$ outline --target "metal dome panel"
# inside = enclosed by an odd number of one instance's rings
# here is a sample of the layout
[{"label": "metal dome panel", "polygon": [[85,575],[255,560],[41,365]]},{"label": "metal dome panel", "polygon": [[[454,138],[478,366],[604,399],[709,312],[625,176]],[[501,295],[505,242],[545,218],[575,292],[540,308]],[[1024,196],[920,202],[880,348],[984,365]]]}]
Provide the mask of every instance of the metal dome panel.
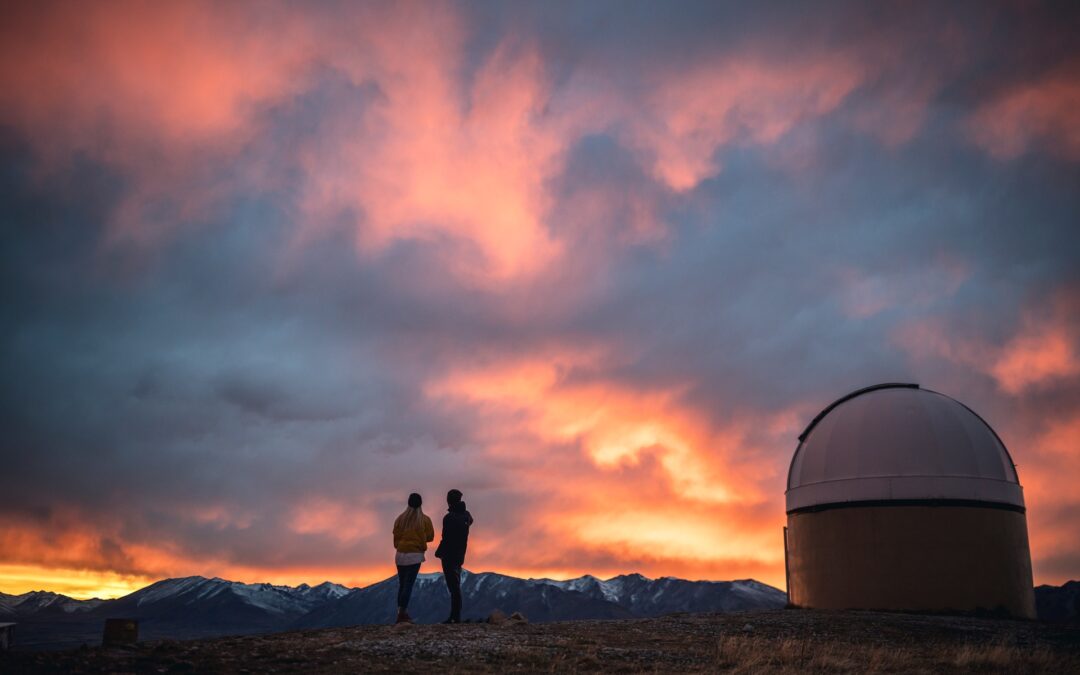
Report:
[{"label": "metal dome panel", "polygon": [[865,501],[956,500],[993,503],[1023,508],[1022,490],[1012,461],[1002,442],[986,422],[966,406],[945,395],[908,384],[886,384],[860,390],[841,399],[821,412],[802,435],[788,474],[787,511],[823,505]]}]

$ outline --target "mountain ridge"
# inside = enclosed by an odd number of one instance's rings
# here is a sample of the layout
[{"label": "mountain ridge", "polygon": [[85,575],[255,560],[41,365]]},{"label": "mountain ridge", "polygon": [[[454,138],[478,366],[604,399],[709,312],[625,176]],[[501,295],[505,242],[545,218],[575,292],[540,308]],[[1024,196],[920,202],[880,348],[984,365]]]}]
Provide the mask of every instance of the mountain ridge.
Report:
[{"label": "mountain ridge", "polygon": [[[60,594],[36,591],[18,596],[0,596],[0,617],[18,622],[18,644],[40,648],[58,648],[97,643],[104,618],[130,618],[139,620],[141,639],[174,638],[179,639],[272,632],[291,629],[386,623],[392,619],[396,603],[396,576],[363,587],[351,588],[329,582],[295,586],[236,582],[214,577],[191,576],[160,580],[117,599],[76,600]],[[465,618],[480,619],[497,609],[509,613],[520,610],[533,621],[630,618],[679,611],[730,611],[782,607],[787,600],[784,592],[751,579],[725,582],[680,580],[669,576],[653,580],[638,574],[620,575],[604,580],[588,575],[569,580],[523,579],[493,572],[464,572]],[[441,572],[419,574],[409,608],[416,621],[432,624],[446,618],[450,605]]]},{"label": "mountain ridge", "polygon": [[[160,580],[120,598],[80,600],[49,591],[33,591],[19,595],[0,593],[0,620],[16,622],[17,644],[30,648],[51,649],[99,643],[104,618],[134,618],[140,622],[140,639],[182,639],[388,623],[392,620],[396,603],[396,576],[356,589],[327,581],[314,586],[235,582],[215,577],[190,576]],[[588,574],[572,579],[520,578],[493,572],[464,572],[462,585],[465,598],[464,619],[481,620],[496,609],[508,614],[518,610],[534,622],[597,619],[649,618],[675,613],[731,612],[775,609],[787,604],[784,592],[751,578],[728,581],[690,581],[674,577],[649,578],[635,572],[602,579]],[[448,615],[449,603],[441,572],[419,574],[409,610],[418,623],[437,623]],[[1057,586],[1041,585],[1034,590],[1041,620],[1075,622],[1080,615],[1080,580]]]}]

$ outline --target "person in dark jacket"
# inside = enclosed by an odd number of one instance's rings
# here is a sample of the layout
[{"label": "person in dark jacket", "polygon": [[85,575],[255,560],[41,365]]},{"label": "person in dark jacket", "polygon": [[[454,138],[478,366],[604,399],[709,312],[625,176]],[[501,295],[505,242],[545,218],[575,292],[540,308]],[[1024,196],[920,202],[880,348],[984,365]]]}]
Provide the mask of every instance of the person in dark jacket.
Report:
[{"label": "person in dark jacket", "polygon": [[465,557],[470,527],[473,523],[473,518],[466,508],[461,490],[452,489],[447,493],[448,512],[443,518],[442,539],[434,555],[441,560],[444,576],[451,599],[451,612],[449,618],[443,623],[459,623],[462,603],[461,586],[461,575]]}]

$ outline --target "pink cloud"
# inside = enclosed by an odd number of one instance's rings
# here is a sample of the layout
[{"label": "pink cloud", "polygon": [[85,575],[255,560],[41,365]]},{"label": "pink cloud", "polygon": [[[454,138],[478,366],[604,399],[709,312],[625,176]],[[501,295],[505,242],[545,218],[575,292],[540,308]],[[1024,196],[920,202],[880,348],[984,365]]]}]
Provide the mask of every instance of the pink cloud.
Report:
[{"label": "pink cloud", "polygon": [[969,121],[969,131],[973,141],[993,156],[1002,159],[1012,159],[1024,153],[1037,144],[1044,145],[1052,151],[1072,160],[1080,159],[1080,93],[1080,64],[1074,61],[1060,66],[1035,79],[1014,84],[974,112]]},{"label": "pink cloud", "polygon": [[721,146],[740,143],[773,144],[798,123],[829,113],[862,81],[864,74],[856,60],[833,54],[813,55],[799,64],[775,62],[755,56],[742,56],[703,63],[687,71],[652,73],[652,85],[642,101],[627,101],[628,121],[624,135],[626,142],[641,149],[649,157],[653,174],[675,191],[686,191],[719,172],[714,155]]},{"label": "pink cloud", "polygon": [[1014,396],[1040,386],[1062,381],[1080,374],[1080,328],[1076,323],[1077,294],[1071,290],[1062,290],[1048,303],[1033,307],[1025,312],[1015,333],[1004,342],[996,344],[978,336],[964,336],[941,320],[923,319],[905,324],[894,333],[894,341],[918,360],[943,359],[963,368],[983,373],[993,378],[1000,390]]},{"label": "pink cloud", "polygon": [[[0,84],[6,92],[4,120],[31,134],[41,155],[54,164],[79,151],[114,167],[130,178],[129,191],[113,215],[112,237],[151,243],[177,223],[204,220],[235,190],[277,188],[274,166],[251,167],[225,178],[206,169],[226,165],[260,136],[260,113],[303,92],[313,69],[329,65],[358,86],[373,82],[379,93],[363,110],[345,104],[321,122],[320,134],[291,149],[285,157],[301,166],[298,243],[340,224],[342,213],[354,223],[359,254],[377,253],[398,240],[437,241],[447,236],[473,249],[473,259],[457,256],[451,262],[460,281],[496,284],[549,271],[564,255],[564,243],[552,235],[550,180],[561,171],[570,148],[589,133],[613,133],[638,153],[646,169],[672,191],[686,191],[721,170],[712,157],[728,144],[772,144],[798,123],[831,112],[866,76],[856,57],[822,51],[793,64],[748,53],[710,57],[688,70],[672,71],[660,65],[641,74],[642,90],[616,89],[586,65],[556,91],[538,50],[527,41],[509,35],[471,72],[466,65],[469,28],[450,6],[353,6],[333,17],[283,4],[260,5],[256,19],[244,4],[225,8],[199,3],[168,5],[118,2],[17,13],[3,44]],[[639,201],[632,207],[631,241],[661,241],[664,229],[650,203]],[[578,197],[591,212],[605,214],[612,196],[599,192]]]}]

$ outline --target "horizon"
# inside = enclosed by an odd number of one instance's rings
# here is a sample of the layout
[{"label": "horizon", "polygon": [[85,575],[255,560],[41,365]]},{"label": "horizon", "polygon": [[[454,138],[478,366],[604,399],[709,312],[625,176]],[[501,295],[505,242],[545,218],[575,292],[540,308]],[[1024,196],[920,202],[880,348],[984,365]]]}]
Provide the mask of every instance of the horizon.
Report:
[{"label": "horizon", "polygon": [[9,7],[0,31],[0,403],[0,592],[34,585],[84,595],[120,595],[151,580],[193,575],[293,585],[317,578],[364,586],[394,571],[390,526],[415,491],[439,530],[446,490],[460,488],[475,519],[465,565],[524,578],[608,577],[633,569],[652,578],[753,579],[785,590],[785,488],[799,434],[822,409],[848,392],[880,382],[914,382],[968,405],[995,430],[1018,467],[1036,586],[1080,578],[1080,340],[1080,8],[1052,4],[823,3],[808,7],[706,2],[446,3],[42,2]]},{"label": "horizon", "polygon": [[[169,577],[153,580],[116,594],[107,596],[88,596],[68,593],[42,588],[34,588],[19,592],[0,591],[9,595],[16,596],[32,593],[53,593],[77,600],[109,600],[121,598],[161,582],[191,578],[230,583],[238,583],[252,585],[268,584],[276,587],[297,588],[301,586],[316,587],[326,583],[343,587],[351,591],[366,588],[371,586],[396,580],[396,574],[391,574],[385,578],[361,584],[345,584],[326,579],[320,582],[302,582],[294,584],[285,584],[268,581],[246,581],[194,574],[178,577]],[[523,577],[490,570],[475,572],[463,567],[462,572],[466,575],[476,575],[491,574],[516,578],[528,581],[569,581],[588,577],[607,582],[619,577],[630,576],[639,576],[648,581],[658,581],[664,579],[673,579],[695,583],[730,583],[748,581],[764,583],[752,578],[738,579],[690,579],[668,575],[652,577],[636,572],[626,572],[605,578],[587,573],[565,578],[544,576],[538,577]],[[423,568],[417,577],[429,577],[442,576],[442,570],[424,572]]]}]

